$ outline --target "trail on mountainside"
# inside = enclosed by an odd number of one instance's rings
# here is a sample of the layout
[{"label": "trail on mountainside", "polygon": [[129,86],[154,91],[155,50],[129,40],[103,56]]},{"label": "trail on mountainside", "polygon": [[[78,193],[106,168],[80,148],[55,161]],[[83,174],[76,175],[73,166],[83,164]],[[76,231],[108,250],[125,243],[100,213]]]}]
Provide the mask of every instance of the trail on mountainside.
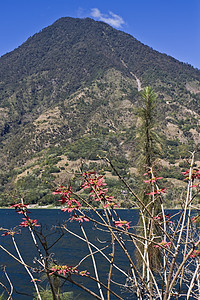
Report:
[{"label": "trail on mountainside", "polygon": [[[129,71],[129,74],[133,77],[134,77],[137,83],[137,87],[139,93],[142,89],[141,81],[140,80],[133,72]],[[113,48],[108,39],[105,32],[102,33],[105,35],[105,36],[107,40],[108,44],[113,52],[115,52],[114,48]],[[124,61],[120,58],[120,60],[124,67],[128,70],[128,67]]]},{"label": "trail on mountainside", "polygon": [[[138,92],[140,92],[142,90],[141,81],[140,80],[133,72],[129,71],[129,72],[136,80],[138,88]],[[128,67],[125,62],[121,59],[120,60],[122,64],[123,64],[126,69],[128,69]]]}]

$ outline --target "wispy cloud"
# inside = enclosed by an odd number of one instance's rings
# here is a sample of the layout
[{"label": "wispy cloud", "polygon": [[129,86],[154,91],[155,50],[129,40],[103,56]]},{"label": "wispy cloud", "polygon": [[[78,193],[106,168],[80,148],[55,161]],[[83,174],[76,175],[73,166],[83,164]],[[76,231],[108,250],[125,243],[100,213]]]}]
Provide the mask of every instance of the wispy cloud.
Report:
[{"label": "wispy cloud", "polygon": [[106,14],[102,14],[98,8],[94,8],[92,9],[91,10],[91,16],[97,19],[117,28],[121,28],[124,23],[125,25],[123,18],[116,14],[110,11],[108,15]]}]

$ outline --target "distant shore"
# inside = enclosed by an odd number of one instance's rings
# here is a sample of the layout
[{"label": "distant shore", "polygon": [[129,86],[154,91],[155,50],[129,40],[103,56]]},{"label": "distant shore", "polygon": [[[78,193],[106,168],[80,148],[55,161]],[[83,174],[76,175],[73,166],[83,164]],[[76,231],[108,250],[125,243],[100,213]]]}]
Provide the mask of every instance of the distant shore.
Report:
[{"label": "distant shore", "polygon": [[[31,209],[60,209],[64,208],[62,206],[46,205],[40,206],[37,204],[31,204],[26,208]],[[123,208],[119,207],[119,208],[116,209],[119,210],[125,210],[123,209],[135,210],[139,209],[135,207],[131,208]],[[176,207],[172,208],[165,208],[165,210],[179,210],[183,208],[180,207]],[[9,209],[9,207],[0,207],[0,209]],[[82,208],[84,209],[88,209],[90,208],[84,207]],[[104,209],[102,208],[97,208],[100,209]]]},{"label": "distant shore", "polygon": [[[30,209],[59,209],[63,208],[61,206],[47,205],[40,206],[36,204],[31,204],[30,206],[29,204],[27,208]],[[9,207],[0,207],[0,209],[9,209]]]}]

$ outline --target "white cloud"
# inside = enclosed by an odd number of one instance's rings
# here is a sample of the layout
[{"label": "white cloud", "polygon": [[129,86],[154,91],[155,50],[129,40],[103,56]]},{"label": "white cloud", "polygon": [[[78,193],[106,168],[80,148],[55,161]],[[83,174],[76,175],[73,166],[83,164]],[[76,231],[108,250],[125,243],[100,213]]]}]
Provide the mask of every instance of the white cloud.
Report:
[{"label": "white cloud", "polygon": [[94,8],[92,9],[91,10],[91,16],[97,19],[117,28],[121,28],[124,23],[125,25],[125,23],[122,17],[119,16],[110,11],[109,14],[110,15],[102,14],[98,8]]}]

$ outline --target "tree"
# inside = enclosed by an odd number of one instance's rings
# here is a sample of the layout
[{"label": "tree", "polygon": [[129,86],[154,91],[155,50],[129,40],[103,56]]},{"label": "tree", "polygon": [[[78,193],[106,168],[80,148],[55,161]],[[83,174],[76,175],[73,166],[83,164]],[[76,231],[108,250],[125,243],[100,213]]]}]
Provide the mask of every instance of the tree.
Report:
[{"label": "tree", "polygon": [[152,167],[154,163],[160,152],[160,139],[158,135],[155,131],[156,121],[157,123],[156,108],[156,100],[157,96],[153,91],[151,87],[148,86],[143,89],[141,93],[142,102],[140,105],[142,106],[138,110],[139,121],[139,125],[137,128],[137,134],[138,154],[139,152],[138,161],[138,165],[142,171],[146,170]]}]

